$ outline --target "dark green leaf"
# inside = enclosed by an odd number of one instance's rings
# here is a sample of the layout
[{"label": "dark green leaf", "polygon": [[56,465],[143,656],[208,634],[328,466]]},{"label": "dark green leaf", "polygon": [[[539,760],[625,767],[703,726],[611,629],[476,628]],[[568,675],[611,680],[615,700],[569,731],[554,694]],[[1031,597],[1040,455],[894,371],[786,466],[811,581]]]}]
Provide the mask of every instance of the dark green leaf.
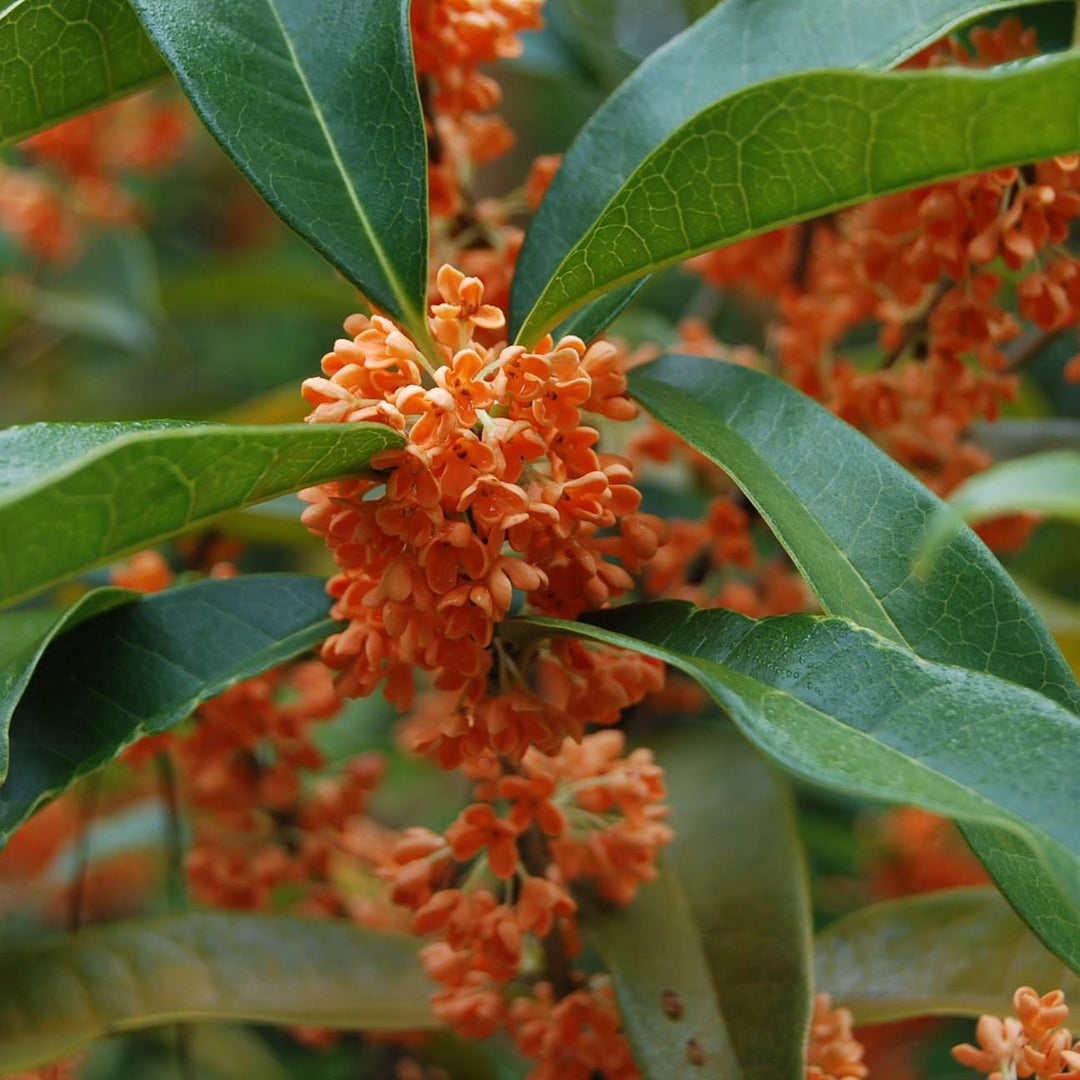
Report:
[{"label": "dark green leaf", "polygon": [[427,147],[412,57],[408,0],[263,0],[243,4],[232,0],[133,0],[134,6],[207,127],[275,211],[380,306],[406,324],[421,343],[428,339],[424,313],[427,282]]},{"label": "dark green leaf", "polygon": [[[633,393],[655,415],[732,475],[788,550],[827,610],[846,616],[912,648],[920,656],[978,669],[1035,689],[1076,712],[1080,710],[1080,687],[1039,617],[982,543],[965,528],[944,547],[927,577],[910,572],[924,543],[926,526],[944,504],[858,432],[803,395],[775,379],[743,367],[686,356],[669,356],[632,374]],[[1080,965],[1080,867],[1058,848],[980,825],[967,828],[967,836],[1009,899],[1049,947],[1075,966]]]},{"label": "dark green leaf", "polygon": [[89,593],[64,610],[34,610],[0,613],[0,785],[6,777],[8,768],[8,745],[7,734],[12,714],[35,668],[51,641],[60,633],[74,628],[78,623],[136,598],[136,594],[124,589],[104,588]]},{"label": "dark green leaf", "polygon": [[719,1008],[702,947],[686,900],[674,875],[662,868],[658,880],[642,886],[632,904],[622,908],[592,912],[585,919],[585,929],[601,955],[613,981],[621,1018],[637,1063],[646,1080],[666,1080],[670,1077],[700,1077],[704,1080],[739,1080],[742,1076]]},{"label": "dark green leaf", "polygon": [[101,1036],[177,1022],[229,1020],[387,1031],[429,1030],[437,1026],[427,1007],[428,984],[418,961],[415,942],[404,936],[381,934],[341,921],[266,915],[195,913],[178,916],[116,923],[0,956],[0,1071],[26,1069],[72,1052]]},{"label": "dark green leaf", "polygon": [[1071,1001],[1080,997],[1080,980],[1036,939],[999,894],[987,887],[933,893],[872,905],[833,924],[818,938],[816,950],[816,985],[833,996],[836,1003],[851,1009],[858,1024],[874,1024],[933,1014],[970,1016],[1011,1014],[1014,989],[1027,984],[1043,992],[1061,987]]},{"label": "dark green leaf", "polygon": [[0,844],[42,804],[68,788],[79,777],[103,765],[140,736],[162,732],[185,718],[200,704],[232,686],[311,649],[338,627],[328,614],[330,602],[321,579],[297,575],[257,575],[228,580],[209,580],[140,598],[83,623],[53,641],[36,668],[11,718],[9,773],[0,791]]},{"label": "dark green leaf", "polygon": [[401,443],[400,435],[381,425],[296,425],[236,427],[166,421],[122,423],[36,424],[0,431],[0,604],[17,600],[76,573],[201,524],[222,513],[239,509],[365,468],[374,453]]},{"label": "dark green leaf", "polygon": [[[686,122],[717,100],[760,81],[821,67],[889,68],[957,25],[985,13],[1021,5],[1007,0],[924,0],[915,8],[888,0],[865,0],[853,5],[828,0],[792,0],[782,3],[763,3],[758,0],[727,0],[649,57],[597,111],[570,148],[527,237],[513,283],[511,332],[515,334],[565,257],[647,156]],[[605,325],[602,313],[585,325],[594,330]]]},{"label": "dark green leaf", "polygon": [[991,72],[961,69],[887,74],[838,71],[794,75],[750,87],[702,110],[649,154],[566,254],[523,322],[518,338],[529,345],[593,298],[651,272],[713,248],[885,194],[975,172],[1070,153],[1080,148],[1080,124],[1074,104],[1080,92],[1080,54],[1069,53]]},{"label": "dark green leaf", "polygon": [[795,828],[794,807],[786,784],[745,739],[732,730],[701,727],[662,735],[650,741],[665,772],[675,838],[668,860],[688,900],[736,1056],[747,1080],[802,1080],[811,1004],[811,929],[806,870]]},{"label": "dark green leaf", "polygon": [[141,89],[165,74],[167,69],[126,0],[14,0],[0,14],[0,146],[6,146],[75,115]]}]

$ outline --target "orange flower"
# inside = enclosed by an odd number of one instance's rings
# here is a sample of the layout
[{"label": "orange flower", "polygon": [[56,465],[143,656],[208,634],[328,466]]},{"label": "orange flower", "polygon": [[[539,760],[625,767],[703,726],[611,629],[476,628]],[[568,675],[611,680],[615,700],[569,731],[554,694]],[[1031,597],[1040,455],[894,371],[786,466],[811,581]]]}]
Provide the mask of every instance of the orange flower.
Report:
[{"label": "orange flower", "polygon": [[492,808],[486,804],[473,804],[464,810],[446,832],[446,838],[455,859],[459,861],[469,861],[482,850],[487,849],[488,861],[493,873],[500,878],[509,878],[514,872],[518,863],[516,840],[517,833],[513,825],[498,818]]}]

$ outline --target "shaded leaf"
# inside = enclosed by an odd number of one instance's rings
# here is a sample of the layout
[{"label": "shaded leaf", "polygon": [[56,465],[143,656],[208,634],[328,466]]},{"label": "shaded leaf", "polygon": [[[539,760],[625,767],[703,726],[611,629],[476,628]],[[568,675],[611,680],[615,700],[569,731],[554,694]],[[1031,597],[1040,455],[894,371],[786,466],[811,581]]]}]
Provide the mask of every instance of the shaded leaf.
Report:
[{"label": "shaded leaf", "polygon": [[423,307],[427,284],[427,147],[413,63],[407,0],[265,0],[259,3],[237,3],[233,0],[132,0],[135,8],[211,133],[276,212],[381,307],[406,324],[421,343],[428,339]]},{"label": "shaded leaf", "polygon": [[1080,124],[1073,104],[1080,91],[1080,54],[1070,53],[988,72],[959,69],[882,74],[850,71],[813,72],[777,79],[742,90],[704,109],[662,142],[641,163],[565,255],[523,322],[517,338],[530,345],[591,299],[653,271],[723,245],[886,194],[967,174],[1067,154],[1080,148]]},{"label": "shaded leaf", "polygon": [[73,628],[80,622],[134,599],[137,595],[125,589],[105,588],[90,592],[64,610],[34,610],[0,613],[0,785],[6,777],[8,766],[8,749],[7,734],[11,716],[35,668],[51,641],[60,633]]},{"label": "shaded leaf", "polygon": [[662,734],[650,741],[665,772],[676,839],[667,858],[688,900],[735,1053],[744,1076],[752,1080],[771,1078],[802,1080],[811,1007],[811,924],[806,869],[795,826],[794,807],[786,783],[735,730],[700,727]]},{"label": "shaded leaf", "polygon": [[[560,264],[647,155],[695,115],[719,99],[749,85],[796,72],[825,67],[889,68],[959,24],[984,13],[1022,5],[1006,0],[922,0],[915,8],[888,0],[864,0],[854,5],[822,0],[790,0],[784,3],[762,3],[758,0],[727,0],[648,57],[594,114],[565,155],[564,162],[534,220],[516,267],[511,308],[511,335],[515,335]],[[598,311],[580,326],[597,332],[617,311]]]},{"label": "shaded leaf", "polygon": [[164,63],[126,0],[14,0],[0,14],[0,146],[7,146],[54,124],[145,87],[168,72]]},{"label": "shaded leaf", "polygon": [[410,938],[378,933],[345,922],[284,916],[213,913],[113,923],[0,956],[0,1068],[5,1072],[34,1066],[72,1052],[101,1036],[177,1022],[227,1020],[393,1031],[428,1030],[437,1026],[427,1007],[428,985]]},{"label": "shaded leaf", "polygon": [[242,508],[365,468],[375,452],[402,443],[400,435],[381,425],[297,425],[235,427],[174,421],[143,421],[122,423],[34,424],[0,431],[0,603],[9,603],[87,569],[206,522],[221,513]]},{"label": "shaded leaf", "polygon": [[699,937],[686,900],[675,876],[661,867],[658,880],[642,885],[631,905],[588,913],[583,927],[601,955],[613,981],[622,1022],[638,1066],[646,1080],[701,1077],[705,1080],[738,1080],[742,1076],[717,1001]]},{"label": "shaded leaf", "polygon": [[869,906],[832,924],[817,938],[816,975],[818,989],[831,994],[837,1003],[851,1009],[858,1024],[875,1024],[932,1014],[970,1016],[1012,1014],[1011,995],[1018,986],[1032,985],[1042,992],[1061,987],[1071,1001],[1080,997],[1080,979],[1041,944],[997,892],[987,887],[930,893]]},{"label": "shaded leaf", "polygon": [[0,844],[45,802],[67,789],[77,778],[106,764],[141,735],[160,733],[186,718],[197,706],[231,686],[310,650],[339,626],[329,615],[330,602],[320,578],[280,574],[205,581],[142,597],[81,624],[54,640],[39,662],[15,708],[10,725],[9,773],[0,791]]},{"label": "shaded leaf", "polygon": [[[784,545],[827,610],[844,615],[893,639],[906,642],[919,656],[982,670],[1041,692],[1075,712],[1080,711],[1080,687],[1038,615],[983,544],[965,528],[942,551],[925,578],[910,572],[925,539],[926,525],[944,505],[907,472],[855,430],[791,387],[746,367],[675,354],[638,370],[631,375],[632,392],[654,415],[731,474]],[[1047,945],[1077,968],[1080,964],[1080,867],[1059,848],[983,826],[963,825],[967,837],[1005,894]]]},{"label": "shaded leaf", "polygon": [[[807,781],[859,796],[904,803],[1000,829],[1004,841],[1032,839],[1073,888],[1080,882],[1080,780],[1072,764],[1080,745],[1080,717],[1045,696],[1009,681],[964,668],[923,661],[907,648],[845,619],[799,615],[753,620],[724,609],[699,610],[679,601],[631,605],[595,614],[588,624],[530,617],[517,622],[556,634],[574,633],[655,656],[694,677],[733,718],[743,733],[773,759]],[[1080,962],[1070,934],[1059,945]]]}]

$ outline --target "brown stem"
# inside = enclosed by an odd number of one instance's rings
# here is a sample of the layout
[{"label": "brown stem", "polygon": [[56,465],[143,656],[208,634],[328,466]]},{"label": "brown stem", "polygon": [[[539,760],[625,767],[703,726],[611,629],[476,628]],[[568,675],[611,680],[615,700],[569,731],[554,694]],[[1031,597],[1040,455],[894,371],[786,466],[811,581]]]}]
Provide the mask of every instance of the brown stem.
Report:
[{"label": "brown stem", "polygon": [[185,906],[187,894],[184,867],[184,839],[179,796],[174,766],[171,758],[167,752],[159,752],[155,759],[159,790],[166,812],[166,847],[168,878],[168,892],[171,905],[180,910]]},{"label": "brown stem", "polygon": [[[574,977],[574,968],[571,959],[567,953],[557,926],[547,936],[541,939],[546,977],[552,986],[556,999],[561,999],[576,989],[577,983]],[[523,866],[532,877],[545,877],[550,858],[547,845],[538,827],[534,824],[518,838],[519,852]]]},{"label": "brown stem", "polygon": [[1006,356],[1007,363],[1004,370],[1008,373],[1016,373],[1029,365],[1039,358],[1050,344],[1061,334],[1062,330],[1032,330],[1023,336]]},{"label": "brown stem", "polygon": [[886,355],[882,365],[883,369],[891,368],[907,351],[913,345],[925,337],[931,316],[952,286],[951,281],[945,280],[938,284],[919,315],[907,324],[902,341]]},{"label": "brown stem", "polygon": [[68,916],[68,928],[73,934],[82,927],[85,905],[86,882],[90,861],[90,840],[92,828],[99,804],[102,778],[100,773],[89,777],[80,795],[80,808],[81,814],[80,831],[75,859],[76,865]]}]

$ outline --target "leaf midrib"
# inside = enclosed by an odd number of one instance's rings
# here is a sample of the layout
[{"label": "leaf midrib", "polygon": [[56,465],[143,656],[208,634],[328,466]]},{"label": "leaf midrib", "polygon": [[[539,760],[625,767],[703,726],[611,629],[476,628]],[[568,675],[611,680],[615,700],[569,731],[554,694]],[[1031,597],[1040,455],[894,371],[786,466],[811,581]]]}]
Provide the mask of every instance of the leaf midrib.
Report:
[{"label": "leaf midrib", "polygon": [[381,270],[410,325],[420,325],[419,313],[415,310],[382,245],[378,234],[373,228],[339,150],[336,142],[277,7],[276,0],[266,0],[267,5],[278,28],[292,63],[329,149],[334,164],[342,179],[361,225],[375,254]]}]

